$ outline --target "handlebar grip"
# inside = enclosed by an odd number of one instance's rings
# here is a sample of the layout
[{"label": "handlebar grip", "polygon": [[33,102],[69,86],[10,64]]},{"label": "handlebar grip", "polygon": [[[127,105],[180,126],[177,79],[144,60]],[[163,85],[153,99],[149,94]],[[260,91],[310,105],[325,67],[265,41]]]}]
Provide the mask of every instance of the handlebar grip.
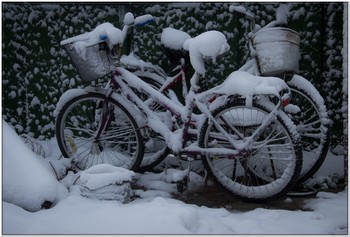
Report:
[{"label": "handlebar grip", "polygon": [[154,17],[152,15],[148,14],[144,15],[143,15],[135,18],[134,25],[137,26],[143,26],[148,24],[154,21]]}]

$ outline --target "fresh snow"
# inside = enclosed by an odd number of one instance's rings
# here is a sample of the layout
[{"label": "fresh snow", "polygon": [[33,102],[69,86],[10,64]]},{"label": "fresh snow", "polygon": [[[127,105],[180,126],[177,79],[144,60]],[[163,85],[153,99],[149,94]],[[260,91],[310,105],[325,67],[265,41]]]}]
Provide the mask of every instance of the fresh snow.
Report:
[{"label": "fresh snow", "polygon": [[177,50],[183,50],[183,45],[185,41],[191,38],[191,36],[185,32],[183,32],[183,31],[171,28],[168,28],[164,29],[161,35],[161,43],[166,47],[170,49]]},{"label": "fresh snow", "polygon": [[41,205],[46,201],[53,202],[57,202],[61,195],[65,195],[69,192],[61,186],[64,186],[57,181],[55,176],[51,171],[47,163],[43,159],[36,155],[27,147],[24,144],[12,128],[7,123],[3,122],[3,160],[2,164],[4,168],[3,171],[3,178],[2,182],[3,186],[3,201],[12,203],[19,206],[28,211],[37,211],[41,209]]},{"label": "fresh snow", "polygon": [[108,164],[100,164],[89,168],[81,173],[80,178],[81,182],[85,184],[85,186],[92,190],[95,189],[110,185],[111,184],[121,184],[124,182],[130,182],[134,176],[134,172],[128,170],[121,167],[118,167],[112,166]]},{"label": "fresh snow", "polygon": [[189,39],[184,42],[183,47],[186,50],[190,52],[190,60],[191,64],[196,71],[200,74],[204,75],[206,71],[204,63],[204,59],[210,59],[215,64],[218,58],[229,51],[230,47],[227,42],[225,35],[221,32],[212,30],[213,31],[208,31],[203,33],[199,35],[194,38]]},{"label": "fresh snow", "polygon": [[[305,200],[301,210],[265,209],[265,205],[249,211],[233,210],[222,208],[211,208],[186,203],[172,198],[172,194],[176,192],[176,185],[175,181],[182,177],[187,170],[168,169],[158,174],[148,172],[141,174],[112,168],[105,165],[93,167],[84,174],[102,174],[101,179],[94,177],[94,187],[112,183],[118,180],[129,180],[132,176],[138,187],[133,190],[137,198],[126,204],[120,202],[94,199],[81,196],[81,186],[85,183],[79,177],[85,173],[80,172],[74,175],[71,171],[62,181],[57,181],[51,168],[45,164],[48,160],[63,162],[59,157],[59,153],[56,142],[52,140],[41,142],[47,156],[46,160],[30,151],[10,126],[3,122],[3,150],[3,222],[3,234],[347,234],[348,223],[347,214],[347,189],[338,193],[319,192],[316,196]],[[315,176],[320,178],[338,173],[340,177],[344,175],[343,170],[343,157],[329,154],[324,165]],[[202,177],[191,171],[190,176],[190,190],[202,185]],[[52,200],[54,204],[52,208],[37,210],[43,200]],[[120,172],[120,176],[111,178],[108,174],[113,174]],[[287,197],[284,202],[293,202],[293,198]],[[36,207],[30,210],[26,207]]]},{"label": "fresh snow", "polygon": [[67,44],[74,43],[73,46],[76,51],[82,59],[86,60],[86,48],[98,44],[98,43],[106,41],[110,49],[112,49],[114,45],[123,43],[124,39],[123,34],[121,30],[115,27],[111,23],[107,22],[97,26],[93,31],[89,32],[73,37],[61,41],[61,45],[65,45]]},{"label": "fresh snow", "polygon": [[[314,198],[305,201],[303,208],[310,211],[295,210],[297,211],[273,210],[261,208],[245,212],[191,205],[172,199],[172,194],[177,190],[174,182],[183,178],[187,171],[169,169],[157,174],[148,173],[138,174],[122,169],[116,169],[106,165],[95,166],[86,171],[75,174],[71,172],[59,182],[54,177],[61,178],[66,168],[66,159],[58,160],[57,143],[46,144],[45,150],[49,155],[46,160],[30,151],[27,147],[9,126],[4,122],[3,135],[6,139],[4,143],[3,162],[4,167],[3,196],[3,234],[10,234],[347,234],[347,190],[334,194],[321,192]],[[194,38],[188,38],[186,34],[180,35],[170,31],[165,36],[169,38],[181,35],[181,44],[177,45],[163,38],[162,42],[177,48],[181,47],[190,51],[192,64],[198,73],[205,74],[204,61],[209,58],[214,62],[230,48],[224,35],[217,31],[208,31]],[[247,96],[257,93],[277,93],[284,85],[278,84],[276,80],[261,79],[243,72],[235,72],[221,85],[219,92],[243,94]],[[115,44],[123,42],[123,32],[108,23],[103,23],[90,32],[62,41],[61,44],[74,43],[74,48],[82,58],[86,59],[86,48],[107,40],[110,48]],[[137,199],[125,204],[117,201],[96,200],[82,193],[83,187],[93,190],[129,181],[134,180],[139,188],[133,191]],[[343,157],[330,155],[328,159],[332,168],[323,166],[311,182],[327,180],[327,184],[333,185],[332,178],[344,177],[342,166],[334,168]],[[72,91],[65,94],[56,108],[55,113],[59,112],[65,102],[78,95]],[[289,10],[288,4],[277,10],[277,20],[283,22]],[[122,75],[129,78],[135,88],[143,87],[142,83],[135,77],[120,69]],[[170,145],[175,150],[179,150],[181,143],[180,136],[174,136]],[[275,52],[270,44],[263,44],[260,50],[269,56]],[[202,179],[191,171],[191,182],[201,186]],[[151,123],[161,131],[169,129],[165,126],[161,127],[157,120],[150,118]],[[41,206],[46,202],[52,203],[53,207],[44,211]],[[148,90],[157,98],[162,98],[160,93],[154,90]],[[168,100],[169,106],[182,111],[180,107]],[[29,22],[33,21],[38,15],[33,13],[29,18]],[[280,66],[283,60],[277,57],[276,68]],[[33,106],[39,104],[35,96],[31,104]],[[130,15],[125,21],[131,24],[132,20]],[[272,35],[268,33],[259,44]],[[79,95],[88,92],[78,89]],[[53,48],[49,51],[53,56],[56,52]],[[242,83],[238,82],[242,77],[247,79]],[[332,172],[323,176],[321,171]],[[285,202],[293,202],[292,198],[287,198]],[[12,69],[17,70],[21,66],[15,65]],[[150,20],[148,17],[139,23]],[[327,41],[332,45],[334,41]],[[98,193],[102,196],[106,193]]]},{"label": "fresh snow", "polygon": [[235,71],[229,75],[227,79],[220,85],[210,90],[212,92],[218,92],[228,95],[235,95],[233,94],[241,95],[247,97],[259,94],[266,95],[274,95],[279,96],[279,92],[284,89],[288,89],[287,84],[282,80],[276,77],[261,77],[252,75],[246,72],[240,71]]}]

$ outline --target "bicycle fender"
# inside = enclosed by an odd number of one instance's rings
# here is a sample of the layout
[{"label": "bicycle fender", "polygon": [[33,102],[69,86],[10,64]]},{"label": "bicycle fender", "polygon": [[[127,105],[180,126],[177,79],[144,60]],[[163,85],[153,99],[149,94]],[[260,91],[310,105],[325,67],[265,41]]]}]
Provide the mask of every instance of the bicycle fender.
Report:
[{"label": "bicycle fender", "polygon": [[132,114],[138,126],[141,128],[146,126],[146,120],[140,110],[132,103],[124,97],[119,94],[115,93],[113,93],[111,97],[119,103],[131,114]]},{"label": "bicycle fender", "polygon": [[65,104],[69,101],[75,98],[76,97],[89,93],[84,89],[80,89],[76,88],[77,89],[72,89],[68,90],[62,94],[62,95],[56,105],[56,107],[53,113],[54,117],[56,118],[59,113]]},{"label": "bicycle fender", "polygon": [[[130,112],[130,114],[134,115],[134,118],[139,127],[144,127],[146,124],[144,117],[139,109],[137,109],[135,105],[128,100],[124,98],[124,97],[117,93],[113,93],[111,97],[113,99],[119,103],[126,109]],[[108,90],[104,88],[88,87],[86,87],[85,90],[88,94],[89,92],[98,93],[104,95],[106,95]]]}]

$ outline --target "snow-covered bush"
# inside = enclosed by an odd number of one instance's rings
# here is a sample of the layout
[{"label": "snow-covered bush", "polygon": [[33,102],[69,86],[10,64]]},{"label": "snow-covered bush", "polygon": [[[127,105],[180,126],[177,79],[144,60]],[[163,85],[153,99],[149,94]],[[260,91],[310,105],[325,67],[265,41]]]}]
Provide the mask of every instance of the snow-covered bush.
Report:
[{"label": "snow-covered bush", "polygon": [[[130,10],[136,15],[151,14],[156,17],[156,23],[141,27],[137,27],[134,31],[135,40],[131,48],[145,61],[149,61],[162,65],[170,74],[172,67],[161,50],[160,37],[162,30],[167,27],[183,30],[193,37],[205,31],[216,30],[223,32],[226,36],[231,47],[229,54],[215,65],[209,66],[206,80],[201,81],[201,87],[205,89],[221,82],[233,71],[239,68],[249,56],[246,33],[249,27],[248,22],[231,14],[228,10],[231,2],[199,3],[162,3],[122,4],[106,3],[102,4],[76,3],[45,4],[29,3],[3,3],[3,81],[3,118],[16,128],[17,133],[28,133],[33,136],[41,138],[49,138],[54,136],[54,120],[53,113],[56,104],[61,94],[68,89],[82,86],[80,79],[65,52],[58,43],[62,40],[92,30],[100,23],[109,22],[119,27],[125,10]],[[334,146],[343,140],[342,105],[342,60],[343,13],[344,3],[288,3],[285,9],[289,9],[288,26],[301,33],[301,48],[300,74],[311,81],[325,98],[331,119],[334,121],[332,135]],[[275,19],[276,13],[279,3],[246,3],[241,4],[256,15],[256,22],[263,26]]]}]

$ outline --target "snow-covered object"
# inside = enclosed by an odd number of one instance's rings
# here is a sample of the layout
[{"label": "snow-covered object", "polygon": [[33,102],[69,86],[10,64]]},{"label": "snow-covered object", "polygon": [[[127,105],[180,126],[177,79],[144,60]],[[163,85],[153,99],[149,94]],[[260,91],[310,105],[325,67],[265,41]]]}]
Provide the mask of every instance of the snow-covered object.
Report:
[{"label": "snow-covered object", "polygon": [[[145,62],[132,52],[128,55],[122,55],[121,59],[120,57],[120,62],[122,66],[128,68],[133,69],[137,69],[143,71],[148,70],[152,72],[154,71],[158,72],[159,70],[161,74],[165,74],[165,73],[162,68],[149,62]],[[163,80],[160,82],[162,83],[165,81]]]},{"label": "snow-covered object", "polygon": [[292,6],[291,4],[281,4],[276,10],[276,22],[281,25],[282,24],[288,24],[288,17],[290,14],[290,10]]},{"label": "snow-covered object", "polygon": [[185,41],[191,38],[191,36],[187,33],[180,30],[175,29],[171,28],[167,28],[165,29],[164,29],[161,35],[161,43],[166,47],[170,49],[177,50],[182,50]]},{"label": "snow-covered object", "polygon": [[130,184],[135,174],[133,171],[128,170],[121,167],[117,167],[107,164],[99,164],[92,167],[82,172],[80,176],[81,188],[81,195],[85,197],[98,199],[103,200],[115,200],[123,202],[127,202],[130,196],[131,188]]},{"label": "snow-covered object", "polygon": [[95,189],[103,187],[112,184],[121,184],[124,182],[130,182],[135,174],[134,172],[121,167],[117,167],[107,164],[100,164],[98,165],[92,166],[92,167],[86,170],[81,173],[80,180],[84,185],[90,189]]},{"label": "snow-covered object", "polygon": [[101,42],[107,42],[109,48],[112,49],[114,45],[123,43],[123,34],[121,30],[115,27],[110,23],[107,22],[97,26],[95,29],[89,32],[61,41],[61,45],[64,45],[74,43],[73,46],[75,50],[83,60],[87,60],[86,49],[89,47],[97,44]]},{"label": "snow-covered object", "polygon": [[100,50],[99,43],[106,42],[109,49],[112,49],[114,45],[123,43],[124,38],[123,33],[120,29],[116,28],[110,23],[104,23],[96,27],[93,31],[92,31],[61,41],[61,43],[65,48],[68,54],[71,58],[80,76],[83,81],[88,82],[95,80],[107,74],[112,71],[114,59],[104,50]]},{"label": "snow-covered object", "polygon": [[60,197],[59,189],[64,187],[56,180],[55,176],[48,166],[43,162],[46,162],[28,148],[21,139],[7,123],[3,121],[3,134],[6,134],[3,140],[3,156],[2,165],[3,175],[2,186],[3,201],[11,203],[21,207],[29,211],[37,211],[41,209],[44,202],[56,203]]},{"label": "snow-covered object", "polygon": [[135,19],[134,20],[134,15],[130,12],[129,12],[125,14],[124,19],[124,25],[131,25],[133,24]]},{"label": "snow-covered object", "polygon": [[229,7],[229,11],[231,12],[235,12],[246,16],[250,18],[254,19],[254,15],[248,12],[247,11],[243,6],[238,6],[232,5]]},{"label": "snow-covered object", "polygon": [[146,15],[139,16],[135,18],[134,25],[137,26],[143,26],[148,24],[154,21],[154,17],[153,16],[149,14],[144,14]]},{"label": "snow-covered object", "polygon": [[56,105],[56,107],[53,113],[53,115],[56,119],[62,109],[64,105],[66,105],[67,102],[79,96],[84,95],[88,93],[86,90],[80,88],[76,88],[74,89],[70,89],[63,93]]},{"label": "snow-covered object", "polygon": [[85,52],[86,56],[86,60],[82,59],[82,57],[72,47],[72,45],[66,45],[64,46],[68,54],[72,60],[74,65],[78,72],[81,78],[85,82],[89,82],[95,80],[104,76],[112,71],[114,67],[113,66],[116,60],[111,57],[106,50],[100,50],[98,44],[86,48]]},{"label": "snow-covered object", "polygon": [[286,72],[298,72],[299,66],[299,53],[300,37],[298,33],[288,28],[275,27],[273,28],[267,28],[259,31],[254,35],[253,40],[253,44],[257,54],[260,70],[262,75],[277,75]]},{"label": "snow-covered object", "polygon": [[190,51],[190,60],[193,67],[198,73],[203,75],[206,71],[204,63],[204,59],[211,59],[213,63],[216,63],[217,58],[229,51],[230,47],[227,42],[227,40],[224,34],[218,31],[208,31],[201,34],[194,38],[186,40],[183,46],[184,49]]},{"label": "snow-covered object", "polygon": [[227,79],[220,85],[210,90],[212,92],[220,94],[233,95],[239,95],[247,97],[252,97],[250,96],[261,94],[270,95],[274,95],[278,96],[280,91],[285,90],[283,89],[288,89],[288,85],[281,79],[276,77],[265,77],[255,76],[243,71],[235,71],[229,75]]}]

